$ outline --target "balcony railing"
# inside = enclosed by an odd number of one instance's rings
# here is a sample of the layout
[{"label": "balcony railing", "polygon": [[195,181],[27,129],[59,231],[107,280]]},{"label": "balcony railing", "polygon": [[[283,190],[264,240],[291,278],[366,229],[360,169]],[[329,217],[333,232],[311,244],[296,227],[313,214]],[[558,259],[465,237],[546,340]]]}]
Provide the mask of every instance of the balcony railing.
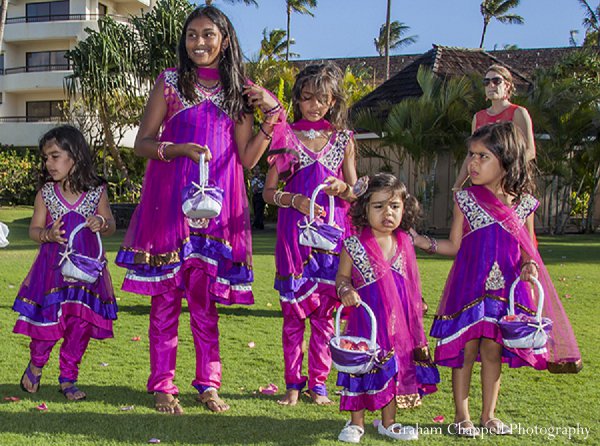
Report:
[{"label": "balcony railing", "polygon": [[0,117],[0,123],[21,123],[42,122],[47,122],[58,123],[66,121],[64,117],[51,116],[8,116],[4,117]]},{"label": "balcony railing", "polygon": [[7,68],[3,70],[3,74],[10,74],[32,72],[39,72],[60,71],[69,70],[72,68],[68,62],[63,64],[36,65],[34,66]]},{"label": "balcony railing", "polygon": [[27,23],[47,22],[56,21],[74,21],[97,20],[108,15],[115,20],[121,22],[129,22],[128,17],[110,14],[54,14],[50,15],[45,15],[6,18],[6,24]]}]

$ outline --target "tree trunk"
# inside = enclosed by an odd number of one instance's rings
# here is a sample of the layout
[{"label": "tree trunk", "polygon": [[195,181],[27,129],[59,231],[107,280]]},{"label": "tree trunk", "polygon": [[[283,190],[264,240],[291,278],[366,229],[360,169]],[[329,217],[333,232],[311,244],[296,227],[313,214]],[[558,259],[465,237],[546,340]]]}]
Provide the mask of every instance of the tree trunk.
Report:
[{"label": "tree trunk", "polygon": [[120,172],[128,189],[131,189],[132,186],[127,167],[121,158],[120,153],[116,145],[109,120],[105,109],[102,106],[99,110],[101,124],[103,130],[105,143],[114,161],[117,168]]},{"label": "tree trunk", "polygon": [[484,20],[484,24],[482,32],[481,39],[479,47],[481,49],[483,49],[483,46],[486,32],[489,21]]},{"label": "tree trunk", "polygon": [[386,69],[385,74],[385,80],[388,80],[390,76],[390,59],[389,55],[390,45],[390,34],[391,12],[391,0],[387,0],[386,20],[385,31],[385,65]]},{"label": "tree trunk", "polygon": [[589,233],[593,233],[595,229],[594,226],[594,217],[595,199],[600,190],[600,165],[598,165],[595,172],[594,179],[594,186],[590,195],[587,208],[587,217],[586,221],[585,232]]},{"label": "tree trunk", "polygon": [[287,26],[286,30],[287,34],[286,47],[286,59],[285,57],[286,62],[289,62],[290,48],[290,38],[291,40],[290,34],[291,14],[291,8],[288,2],[287,5]]}]

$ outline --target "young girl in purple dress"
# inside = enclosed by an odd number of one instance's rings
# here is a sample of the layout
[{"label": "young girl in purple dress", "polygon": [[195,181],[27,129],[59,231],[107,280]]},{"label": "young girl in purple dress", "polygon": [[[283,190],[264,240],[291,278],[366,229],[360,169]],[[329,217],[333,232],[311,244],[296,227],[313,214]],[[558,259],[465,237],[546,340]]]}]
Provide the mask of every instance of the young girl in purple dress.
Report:
[{"label": "young girl in purple dress", "polygon": [[40,245],[40,249],[32,267],[20,288],[12,309],[20,314],[13,331],[30,337],[30,361],[21,379],[20,385],[23,390],[35,394],[41,386],[42,370],[48,360],[54,346],[59,339],[63,339],[59,359],[60,374],[59,378],[60,390],[68,401],[83,400],[87,395],[76,387],[80,363],[85,352],[90,338],[103,339],[113,337],[112,321],[116,319],[117,307],[104,253],[100,253],[104,266],[98,279],[93,283],[64,279],[60,266],[65,260],[66,242],[73,230],[84,222],[86,227],[78,232],[72,245],[75,250],[89,257],[98,256],[97,235],[110,236],[115,232],[115,223],[109,205],[105,181],[97,175],[89,147],[80,131],[72,126],[64,125],[52,129],[41,138],[39,145],[42,158],[42,186],[35,199],[34,211],[29,230],[29,237]]},{"label": "young girl in purple dress", "polygon": [[[476,360],[481,360],[482,407],[480,424],[484,431],[499,434],[511,434],[511,428],[494,416],[500,385],[501,366],[504,361],[511,367],[529,366],[558,373],[577,372],[581,367],[581,358],[572,329],[533,240],[534,232],[534,212],[539,203],[531,194],[533,185],[526,153],[526,142],[521,132],[513,123],[505,122],[485,126],[475,131],[468,141],[469,150],[467,168],[473,186],[455,193],[454,216],[449,240],[440,241],[422,236],[415,237],[415,245],[430,252],[456,257],[448,278],[430,334],[438,339],[435,354],[435,363],[452,368],[452,381],[455,410],[454,431],[459,435],[473,437],[481,433],[470,419],[468,400],[472,369]],[[545,294],[543,316],[552,319],[553,325],[547,346],[538,349],[504,348],[498,322],[507,312],[507,301],[511,284],[520,277],[524,282],[534,277],[540,281]],[[529,284],[520,282],[515,291],[516,314],[534,315],[537,309],[537,298],[532,298]]]},{"label": "young girl in purple dress", "polygon": [[[277,228],[275,289],[279,292],[283,316],[283,331],[282,336],[285,368],[286,396],[278,402],[284,405],[295,405],[302,390],[307,384],[312,400],[318,404],[330,404],[325,384],[331,367],[331,357],[327,344],[333,333],[332,315],[336,302],[334,282],[338,264],[341,240],[331,252],[299,245],[299,225],[309,213],[310,196],[316,187],[325,182],[329,184],[317,198],[316,216],[325,211],[328,200],[327,194],[335,196],[335,223],[342,229],[346,227],[347,202],[352,196],[351,186],[356,182],[355,150],[351,131],[346,130],[346,110],[341,71],[337,66],[328,63],[308,66],[297,75],[292,94],[295,121],[291,125],[281,123],[275,127],[268,159],[270,165],[263,195],[266,202],[279,207]],[[302,374],[304,330],[307,317],[311,324],[308,359],[308,378]],[[284,183],[283,190],[277,190],[280,182]]]},{"label": "young girl in purple dress", "polygon": [[[350,411],[351,417],[339,435],[339,441],[358,443],[364,433],[365,411],[382,410],[382,419],[378,427],[379,434],[398,440],[418,439],[416,428],[395,422],[397,408],[412,408],[420,405],[422,396],[435,391],[439,375],[430,358],[423,326],[423,304],[417,263],[411,236],[406,232],[415,225],[419,210],[418,200],[408,194],[405,185],[392,175],[381,172],[368,180],[368,188],[360,193],[351,210],[352,221],[358,233],[345,239],[336,280],[338,294],[348,314],[345,335],[370,339],[372,322],[359,303],[363,302],[372,310],[377,324],[376,339],[380,350],[375,367],[369,372],[364,374],[339,373],[337,384],[343,387],[339,410]],[[357,184],[363,184],[363,178]]]},{"label": "young girl in purple dress", "polygon": [[[198,391],[197,401],[212,411],[221,412],[230,408],[217,394],[221,381],[217,304],[253,304],[251,285],[253,279],[250,223],[243,168],[253,168],[270,142],[263,132],[253,137],[253,106],[269,112],[263,130],[270,133],[278,103],[265,90],[249,83],[245,77],[241,52],[234,28],[228,18],[216,8],[208,6],[195,9],[186,19],[178,48],[179,66],[166,70],[159,76],[151,93],[141,122],[135,144],[135,153],[148,159],[140,203],[133,216],[116,262],[128,270],[123,286],[126,291],[152,296],[149,327],[150,369],[147,391],[154,394],[156,411],[174,414],[184,413],[177,398],[179,391],[174,382],[178,336],[178,324],[183,298],[187,299],[196,354],[196,372],[192,384]],[[222,208],[218,217],[208,220],[189,219],[182,211],[182,189],[199,179],[199,160],[202,153],[208,161],[210,181],[223,190]]]}]

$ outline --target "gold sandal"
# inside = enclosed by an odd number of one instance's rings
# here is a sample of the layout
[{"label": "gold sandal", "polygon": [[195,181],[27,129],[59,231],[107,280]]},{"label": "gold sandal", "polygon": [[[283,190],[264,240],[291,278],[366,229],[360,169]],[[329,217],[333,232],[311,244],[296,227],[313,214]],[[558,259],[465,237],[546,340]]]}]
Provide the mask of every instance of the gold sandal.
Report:
[{"label": "gold sandal", "polygon": [[230,406],[223,400],[218,396],[217,389],[213,387],[210,387],[196,397],[196,401],[204,405],[213,412],[223,412],[229,410]]},{"label": "gold sandal", "polygon": [[[155,402],[154,406],[155,410],[162,413],[166,413],[176,415],[183,415],[183,410],[179,402],[178,398],[174,397],[173,395],[160,392],[155,392],[154,394]],[[165,398],[165,402],[157,402],[157,395],[166,395],[161,398]]]}]

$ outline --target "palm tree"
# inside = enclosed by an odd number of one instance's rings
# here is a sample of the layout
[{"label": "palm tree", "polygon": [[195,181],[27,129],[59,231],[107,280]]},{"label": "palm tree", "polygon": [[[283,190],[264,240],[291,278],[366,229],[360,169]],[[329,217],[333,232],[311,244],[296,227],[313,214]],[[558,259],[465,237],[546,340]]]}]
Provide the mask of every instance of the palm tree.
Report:
[{"label": "palm tree", "polygon": [[573,47],[579,46],[577,44],[577,42],[575,36],[580,32],[576,29],[572,29],[569,33],[570,37],[569,38],[569,45]]},{"label": "palm tree", "polygon": [[479,48],[483,48],[484,41],[487,28],[491,20],[495,19],[502,23],[515,24],[524,24],[524,18],[516,14],[509,14],[508,11],[518,6],[521,0],[483,0],[480,6],[480,9],[484,24]]},{"label": "palm tree", "polygon": [[376,49],[380,56],[384,56],[387,47],[389,50],[398,49],[405,47],[416,42],[418,37],[416,36],[411,36],[403,37],[403,35],[411,28],[402,22],[396,21],[390,22],[389,42],[389,46],[387,45],[387,31],[385,23],[380,28],[379,37],[374,39],[374,44]]},{"label": "palm tree", "polygon": [[587,0],[579,0],[580,4],[584,10],[585,17],[583,21],[583,25],[586,29],[586,41],[588,40],[587,37],[595,34],[596,40],[596,46],[600,47],[600,3],[595,10],[591,8]]},{"label": "palm tree", "polygon": [[385,48],[384,52],[385,60],[385,65],[386,69],[385,74],[385,80],[389,79],[390,73],[389,45],[390,41],[390,34],[391,12],[391,0],[387,0],[386,7],[386,14],[385,29],[386,33],[385,38]]},{"label": "palm tree", "polygon": [[[263,28],[263,37],[261,41],[261,47],[259,55],[259,60],[281,60],[285,59],[288,43],[288,39],[286,39],[286,31],[279,29],[273,29],[267,33],[267,28]],[[295,53],[289,53],[289,57],[299,57],[299,54]],[[294,39],[289,39],[289,46],[295,44]]]},{"label": "palm tree", "polygon": [[6,18],[8,5],[8,0],[0,0],[0,54],[2,54],[3,35],[6,22]]},{"label": "palm tree", "polygon": [[139,121],[140,101],[142,91],[136,83],[132,81],[132,75],[135,71],[135,61],[137,53],[135,46],[136,34],[131,26],[117,22],[108,15],[98,21],[98,31],[88,29],[88,36],[79,42],[75,48],[67,52],[67,57],[71,62],[73,73],[65,78],[65,85],[70,98],[74,99],[80,96],[88,113],[98,119],[105,144],[127,186],[131,185],[128,169],[120,154],[115,136],[115,127],[125,127]]},{"label": "palm tree", "polygon": [[[420,66],[417,75],[417,80],[422,92],[422,96],[407,98],[392,107],[382,120],[381,110],[359,111],[354,127],[368,130],[381,136],[382,146],[393,148],[390,154],[394,158],[387,158],[385,162],[392,162],[401,167],[408,156],[415,164],[415,181],[426,208],[431,205],[435,183],[435,168],[438,153],[450,152],[457,158],[464,154],[464,139],[470,132],[470,119],[474,96],[471,82],[467,77],[453,78],[446,80],[440,78],[425,66]],[[363,154],[368,157],[382,157],[381,151],[364,149]]]},{"label": "palm tree", "polygon": [[290,52],[290,28],[291,16],[292,12],[296,12],[300,14],[307,14],[314,18],[314,15],[309,8],[313,8],[317,6],[317,0],[286,0],[287,26],[286,30],[286,34],[288,38],[286,45],[286,56],[285,60],[289,62]]}]

